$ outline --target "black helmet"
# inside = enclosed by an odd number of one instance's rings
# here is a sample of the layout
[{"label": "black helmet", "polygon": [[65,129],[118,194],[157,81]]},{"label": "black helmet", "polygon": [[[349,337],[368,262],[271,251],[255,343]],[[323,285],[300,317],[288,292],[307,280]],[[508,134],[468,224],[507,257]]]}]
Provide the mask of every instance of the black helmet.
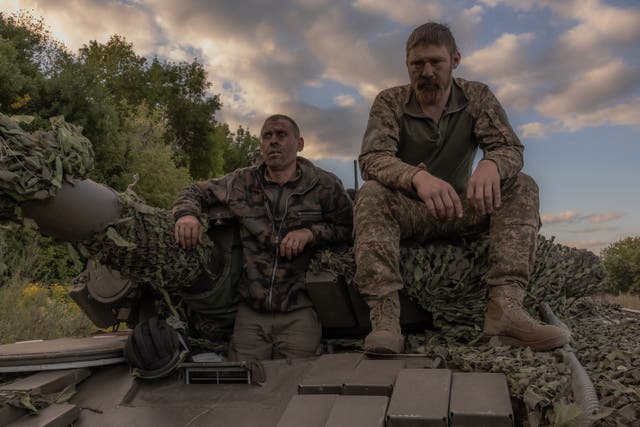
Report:
[{"label": "black helmet", "polygon": [[173,372],[177,365],[185,359],[188,354],[188,349],[183,339],[175,329],[168,325],[166,321],[157,317],[153,317],[138,324],[126,342],[124,350],[125,359],[133,369],[134,376],[146,379],[160,378],[168,375]]}]

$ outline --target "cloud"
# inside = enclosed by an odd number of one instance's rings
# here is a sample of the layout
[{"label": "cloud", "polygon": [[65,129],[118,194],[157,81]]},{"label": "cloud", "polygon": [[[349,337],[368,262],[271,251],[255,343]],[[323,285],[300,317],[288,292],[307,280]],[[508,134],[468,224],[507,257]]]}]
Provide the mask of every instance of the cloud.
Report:
[{"label": "cloud", "polygon": [[624,215],[618,212],[606,212],[608,213],[591,215],[587,217],[590,223],[595,224],[599,224],[601,223],[613,221],[618,219],[622,217]]},{"label": "cloud", "polygon": [[404,46],[406,35],[398,31],[394,31],[377,34],[370,34],[372,26],[383,25],[383,22],[360,22],[364,17],[354,17],[342,8],[337,6],[327,9],[312,21],[304,34],[308,51],[323,64],[323,77],[357,89],[359,94],[370,103],[380,90],[406,82],[404,66],[405,57]]},{"label": "cloud", "polygon": [[439,0],[395,0],[391,2],[387,0],[355,0],[354,7],[360,10],[374,13],[386,17],[388,17],[399,23],[407,25],[416,25],[421,24],[427,21],[437,21],[442,17],[443,9]]},{"label": "cloud", "polygon": [[640,127],[640,114],[637,113],[640,111],[640,96],[632,99],[627,102],[623,102],[607,107],[603,107],[594,111],[580,114],[570,114],[560,118],[562,119],[557,121],[554,128],[572,131],[577,131],[586,127],[595,127],[605,125],[614,125],[631,126],[635,128]]},{"label": "cloud", "polygon": [[34,0],[23,0],[13,5],[3,1],[0,9],[11,10],[33,10],[46,16],[46,24],[51,28],[52,34],[55,38],[64,42],[67,47],[75,52],[90,40],[107,41],[112,34],[124,34],[129,42],[133,42],[137,53],[144,55],[150,54],[159,42],[166,42],[159,34],[155,25],[152,13],[141,3],[133,2],[123,3],[111,1],[89,0],[49,0],[45,2]]},{"label": "cloud", "polygon": [[464,59],[464,66],[469,72],[483,76],[491,76],[499,75],[501,78],[519,73],[523,68],[522,64],[526,61],[527,56],[526,47],[535,37],[534,33],[513,34],[509,33],[505,33],[489,46],[476,50]]},{"label": "cloud", "polygon": [[573,211],[566,211],[556,215],[546,214],[541,217],[543,224],[551,224],[565,222],[569,222],[578,220],[580,216],[577,212]]},{"label": "cloud", "polygon": [[342,107],[348,107],[352,106],[356,104],[356,100],[354,96],[353,95],[345,94],[341,94],[334,97],[334,103],[339,106]]},{"label": "cloud", "polygon": [[593,227],[590,227],[572,230],[567,230],[568,233],[577,234],[597,233],[602,232],[612,232],[619,231],[621,227],[613,226],[597,226]]},{"label": "cloud", "polygon": [[[232,128],[239,124],[258,130],[265,115],[280,112],[305,118],[304,129],[311,152],[318,156],[337,153],[345,157],[356,156],[370,103],[381,89],[407,83],[404,53],[404,45],[411,27],[429,20],[450,21],[459,44],[469,48],[463,59],[461,70],[463,76],[489,83],[505,107],[536,113],[540,116],[520,126],[523,137],[540,137],[559,130],[575,131],[585,127],[606,124],[640,127],[640,91],[635,83],[640,76],[632,53],[640,34],[640,9],[631,7],[617,8],[598,0],[553,1],[549,0],[482,0],[473,4],[432,0],[355,0],[351,3],[326,0],[282,0],[282,8],[257,0],[232,2],[195,0],[172,2],[160,0],[108,1],[92,0],[0,1],[3,10],[32,9],[74,50],[92,39],[103,41],[116,32],[125,36],[140,54],[178,61],[190,61],[194,56],[204,64],[215,92],[220,94],[224,106],[216,119],[229,122]],[[493,41],[486,42],[494,7],[504,15],[512,9],[515,17],[534,14],[543,9],[551,12],[551,18],[542,29],[503,34]],[[298,95],[304,87],[319,87],[330,80],[337,89],[326,96],[336,104],[324,109],[301,102]],[[473,51],[476,40],[482,40],[485,45]]]},{"label": "cloud", "polygon": [[505,104],[520,110],[527,108],[532,104],[535,87],[531,85],[528,79],[532,65],[528,47],[535,41],[535,35],[531,33],[515,34],[507,33],[502,35],[490,45],[474,51],[465,58],[462,63],[464,71],[474,80],[489,81],[496,89],[496,95]]},{"label": "cloud", "polygon": [[534,7],[536,0],[480,0],[480,2],[486,6],[492,8],[500,5],[504,5],[521,11],[527,11]]},{"label": "cloud", "polygon": [[550,125],[540,122],[530,122],[519,126],[518,129],[519,133],[522,138],[542,138],[546,136],[550,129]]},{"label": "cloud", "polygon": [[481,0],[481,4],[486,8],[505,7],[520,12],[526,11],[530,15],[546,9],[551,12],[552,19],[542,27],[538,26],[533,37],[530,33],[502,35],[492,43],[473,52],[463,60],[463,68],[474,78],[489,82],[505,106],[523,111],[533,109],[540,115],[539,124],[522,127],[529,136],[539,136],[560,130],[576,131],[584,128],[605,125],[640,126],[640,114],[636,114],[640,103],[640,88],[637,84],[640,74],[637,60],[637,42],[640,38],[640,9],[636,7],[616,7],[599,0],[576,0],[559,2],[551,0]]},{"label": "cloud", "polygon": [[563,90],[545,96],[537,107],[538,112],[547,117],[569,116],[596,111],[613,98],[618,98],[624,96],[635,88],[640,77],[640,69],[631,67],[619,59],[601,66],[584,72],[579,78],[574,80]]},{"label": "cloud", "polygon": [[575,211],[571,210],[560,213],[559,215],[548,214],[542,215],[541,219],[544,225],[563,223],[567,222],[572,223],[584,221],[587,221],[592,224],[599,224],[614,221],[622,217],[622,213],[613,211],[599,214],[582,215]]},{"label": "cloud", "polygon": [[582,240],[563,242],[563,244],[567,246],[572,247],[579,249],[585,249],[593,251],[597,254],[605,247],[611,243],[610,241],[601,240],[593,239],[588,239],[586,240]]},{"label": "cloud", "polygon": [[481,22],[483,17],[484,9],[481,5],[475,5],[470,8],[466,9],[462,12],[462,16],[465,21],[469,23],[477,24]]},{"label": "cloud", "polygon": [[631,44],[636,44],[640,34],[640,10],[628,8],[624,9],[604,4],[599,0],[584,0],[569,2],[549,2],[555,10],[573,19],[580,19],[580,23],[572,28],[561,37],[561,42],[571,49],[593,50],[603,46]]}]

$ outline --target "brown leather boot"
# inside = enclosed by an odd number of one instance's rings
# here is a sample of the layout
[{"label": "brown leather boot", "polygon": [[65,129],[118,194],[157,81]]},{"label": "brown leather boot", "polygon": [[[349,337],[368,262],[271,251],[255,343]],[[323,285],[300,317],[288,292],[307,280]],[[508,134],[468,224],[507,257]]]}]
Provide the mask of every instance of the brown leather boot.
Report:
[{"label": "brown leather boot", "polygon": [[487,337],[498,336],[503,344],[524,347],[528,346],[537,351],[549,350],[569,343],[571,336],[568,330],[552,325],[544,324],[530,316],[522,305],[525,291],[516,285],[492,286],[489,291],[489,299],[485,314],[483,332]]},{"label": "brown leather boot", "polygon": [[373,353],[396,354],[402,352],[404,340],[400,328],[400,305],[398,292],[396,291],[381,297],[367,297],[366,300],[370,310],[370,318],[372,327],[372,331],[366,337],[364,343],[364,351],[367,353]]}]

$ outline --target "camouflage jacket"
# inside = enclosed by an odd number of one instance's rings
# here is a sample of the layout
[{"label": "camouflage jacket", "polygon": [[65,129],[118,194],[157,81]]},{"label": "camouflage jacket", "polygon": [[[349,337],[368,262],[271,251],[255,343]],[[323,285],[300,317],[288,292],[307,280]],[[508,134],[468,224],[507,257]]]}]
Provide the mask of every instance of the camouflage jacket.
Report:
[{"label": "camouflage jacket", "polygon": [[[197,183],[181,192],[174,203],[172,210],[176,219],[183,215],[192,214],[200,217],[202,213],[217,204],[224,204],[239,222],[245,262],[244,269],[238,288],[239,292],[246,302],[258,310],[284,312],[312,305],[304,287],[305,274],[315,247],[324,243],[346,241],[351,238],[352,216],[352,202],[336,176],[313,165],[310,161],[299,157],[297,163],[301,175],[284,204],[284,211],[281,219],[275,218],[265,191],[265,165],[239,169],[221,178]],[[291,230],[309,228],[314,236],[313,244],[291,260],[279,255],[279,242]]]},{"label": "camouflage jacket", "polygon": [[[446,180],[460,192],[466,187],[477,147],[483,150],[483,158],[496,162],[501,179],[512,177],[519,172],[523,164],[523,147],[508,121],[506,114],[496,98],[487,86],[481,83],[455,78],[450,98],[439,124],[435,124],[412,105],[416,103],[410,84],[383,90],[376,98],[372,106],[359,160],[363,178],[375,180],[388,187],[413,194],[412,177],[422,168]],[[421,136],[428,125],[434,129],[435,141],[425,141]],[[408,159],[405,152],[413,152],[413,158]],[[407,143],[414,145],[407,149]]]}]

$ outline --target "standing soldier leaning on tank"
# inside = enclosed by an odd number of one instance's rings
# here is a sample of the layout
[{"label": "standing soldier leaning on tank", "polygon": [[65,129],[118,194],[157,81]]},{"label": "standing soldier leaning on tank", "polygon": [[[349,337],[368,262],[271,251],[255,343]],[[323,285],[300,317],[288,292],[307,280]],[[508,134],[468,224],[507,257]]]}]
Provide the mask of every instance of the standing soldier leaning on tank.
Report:
[{"label": "standing soldier leaning on tank", "polygon": [[[399,241],[408,237],[424,243],[430,239],[461,236],[489,229],[488,302],[485,315],[483,332],[485,336],[499,336],[505,344],[530,347],[536,350],[547,350],[566,344],[570,339],[569,333],[563,329],[536,321],[522,308],[524,290],[534,266],[539,218],[538,188],[532,178],[520,172],[523,165],[523,146],[509,124],[505,111],[485,84],[451,77],[453,70],[459,65],[461,57],[449,28],[439,23],[427,23],[415,29],[406,42],[406,62],[411,84],[384,90],[377,96],[371,109],[359,159],[362,175],[366,181],[357,197],[354,220],[356,272],[355,282],[369,305],[372,330],[365,340],[365,352],[400,353],[404,345],[399,322],[400,310],[398,292],[403,286],[399,268]],[[485,154],[472,174],[472,166],[478,146]]]},{"label": "standing soldier leaning on tank", "polygon": [[244,301],[239,305],[228,357],[235,360],[268,359],[282,357],[308,357],[316,354],[321,340],[321,325],[304,288],[305,275],[314,247],[331,242],[350,240],[352,221],[352,202],[336,176],[315,166],[309,161],[296,155],[304,148],[304,141],[294,120],[284,115],[273,115],[266,119],[262,128],[260,148],[263,160],[258,166],[239,169],[221,178],[197,183],[182,191],[178,196],[172,209],[176,221],[174,231],[176,240],[183,249],[189,249],[198,244],[202,231],[199,219],[208,208],[216,204],[225,205],[238,220],[245,261],[245,268],[237,288]]}]

